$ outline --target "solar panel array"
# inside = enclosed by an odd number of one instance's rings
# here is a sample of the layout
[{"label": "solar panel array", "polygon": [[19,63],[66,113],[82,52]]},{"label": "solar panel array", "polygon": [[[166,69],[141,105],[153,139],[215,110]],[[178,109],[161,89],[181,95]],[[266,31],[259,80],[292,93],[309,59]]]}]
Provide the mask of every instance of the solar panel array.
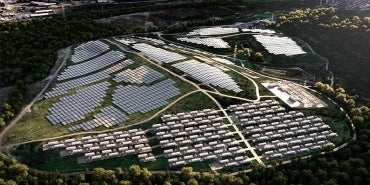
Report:
[{"label": "solar panel array", "polygon": [[102,69],[119,61],[125,58],[125,56],[122,52],[118,51],[111,51],[91,60],[81,63],[74,65],[68,66],[67,69],[63,72],[57,77],[58,81],[64,80],[85,75],[92,72]]},{"label": "solar panel array", "polygon": [[94,119],[90,120],[90,121],[73,126],[68,129],[70,132],[82,129],[85,131],[101,126],[106,126],[104,127],[108,128],[112,126],[117,125],[129,119],[126,115],[122,113],[117,109],[112,106],[111,106],[100,109],[101,113],[94,115]]},{"label": "solar panel array", "polygon": [[290,38],[286,37],[273,36],[259,35],[253,35],[256,39],[259,42],[263,45],[268,52],[277,55],[284,54],[282,55],[290,56],[302,54],[306,53],[307,52],[303,51],[301,47],[297,45],[297,43]]},{"label": "solar panel array", "polygon": [[229,65],[236,65],[234,63],[226,59],[215,57],[211,59],[213,59],[214,60],[218,62],[219,62]]},{"label": "solar panel array", "polygon": [[75,48],[74,49],[74,53],[75,54],[71,55],[71,61],[75,63],[81,62],[88,59],[92,58],[109,50],[109,46],[106,44],[100,41],[91,41],[84,43]]},{"label": "solar panel array", "polygon": [[227,108],[235,115],[233,116],[244,130],[246,136],[255,144],[255,148],[263,153],[263,157],[268,159],[282,157],[292,157],[297,155],[297,154],[310,152],[322,149],[327,146],[335,146],[327,139],[329,139],[338,135],[330,130],[330,126],[324,123],[321,118],[314,116],[305,117],[303,113],[296,111],[285,112],[285,108],[281,107],[277,101],[269,100],[258,102],[259,103],[246,103],[239,105],[233,105]]},{"label": "solar panel array", "polygon": [[135,86],[131,85],[125,86],[117,86],[117,88],[113,94],[113,103],[123,110],[129,114],[132,114],[138,112],[142,113],[146,113],[169,103],[168,100],[176,96],[180,95],[179,89],[174,85],[175,83],[172,79],[167,79],[151,86]]},{"label": "solar panel array", "polygon": [[113,78],[114,81],[119,82],[134,83],[139,84],[146,83],[144,84],[149,84],[164,77],[164,75],[154,70],[147,66],[141,66],[133,70],[129,69],[128,69],[119,73],[115,75],[115,78]]},{"label": "solar panel array", "polygon": [[170,63],[181,60],[186,59],[186,57],[177,53],[168,51],[157,47],[155,47],[145,43],[141,43],[137,44],[133,44],[135,45],[131,46],[135,49],[140,51],[151,58],[166,63]]},{"label": "solar panel array", "polygon": [[69,90],[86,85],[103,80],[110,77],[110,74],[118,71],[134,63],[135,62],[130,59],[123,61],[111,67],[100,72],[72,80],[59,83],[56,84],[56,87],[53,88],[52,91],[45,93],[44,98],[48,99],[51,98],[59,96],[65,94]]},{"label": "solar panel array", "polygon": [[166,44],[164,41],[157,39],[146,37],[138,37],[138,38],[149,41],[159,44],[163,45]]},{"label": "solar panel array", "polygon": [[188,35],[221,35],[228,34],[239,33],[239,29],[237,28],[219,27],[209,27],[207,28],[200,28],[192,31],[187,34]]},{"label": "solar panel array", "polygon": [[77,90],[75,94],[64,97],[61,98],[59,102],[53,104],[51,108],[48,109],[51,114],[46,117],[48,121],[54,125],[60,123],[65,125],[84,119],[86,114],[93,112],[96,107],[100,106],[101,103],[106,95],[106,91],[110,85],[108,82],[103,82],[92,86]]},{"label": "solar panel array", "polygon": [[270,34],[275,34],[276,32],[276,31],[268,29],[242,29],[243,32],[250,32],[255,33]]},{"label": "solar panel array", "polygon": [[94,161],[117,157],[122,157],[128,155],[140,154],[138,156],[140,161],[143,162],[155,161],[155,156],[151,153],[152,149],[149,145],[148,140],[146,136],[144,131],[140,129],[134,129],[126,131],[119,131],[111,133],[105,133],[97,135],[93,135],[85,136],[81,138],[73,139],[68,139],[61,141],[52,141],[47,143],[43,145],[43,151],[47,150],[59,148],[64,149],[60,153],[61,157],[72,155],[78,155],[83,154],[83,156],[77,158],[77,163],[86,163]]},{"label": "solar panel array", "polygon": [[185,42],[193,43],[201,45],[203,45],[215,48],[230,48],[229,44],[220,38],[202,38],[194,37],[190,38],[186,37],[180,37],[182,38],[177,38],[177,40]]},{"label": "solar panel array", "polygon": [[218,161],[218,166],[222,168],[226,166],[235,166],[245,163],[249,163],[252,159],[245,155],[246,149],[242,148],[234,137],[234,133],[229,131],[228,126],[223,121],[216,110],[206,109],[199,111],[193,111],[185,113],[179,113],[172,115],[165,115],[162,117],[163,123],[153,125],[153,129],[156,133],[156,138],[160,141],[160,145],[164,150],[164,155],[168,159],[170,166],[178,166],[190,163],[208,160],[214,160]]},{"label": "solar panel array", "polygon": [[125,45],[128,45],[136,43],[136,41],[130,38],[123,38],[119,39],[114,39],[121,43]]},{"label": "solar panel array", "polygon": [[239,86],[229,75],[225,73],[221,70],[217,68],[204,63],[199,62],[195,60],[188,60],[190,61],[186,61],[172,65],[174,67],[188,74],[193,78],[201,82],[206,85],[211,85],[220,87],[229,90],[233,91],[237,93],[242,91],[242,90]]}]

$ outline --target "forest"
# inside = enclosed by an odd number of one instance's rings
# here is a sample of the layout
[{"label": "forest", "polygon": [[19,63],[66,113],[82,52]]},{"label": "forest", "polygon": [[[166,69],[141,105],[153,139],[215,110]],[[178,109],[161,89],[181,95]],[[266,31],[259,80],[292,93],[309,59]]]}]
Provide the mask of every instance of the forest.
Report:
[{"label": "forest", "polygon": [[337,85],[345,87],[349,91],[354,94],[358,94],[365,97],[369,97],[370,75],[368,71],[370,64],[369,60],[370,56],[369,48],[370,42],[370,17],[365,17],[356,16],[348,17],[344,12],[338,12],[333,8],[319,8],[315,9],[298,9],[282,15],[274,26],[286,33],[301,38],[310,44],[315,51],[329,59],[330,63],[329,68],[335,75],[335,81]]},{"label": "forest", "polygon": [[4,126],[5,122],[9,121],[19,110],[24,103],[24,97],[27,89],[27,85],[42,79],[47,76],[55,61],[57,52],[60,48],[86,41],[114,35],[119,35],[125,33],[123,29],[117,26],[107,25],[99,25],[90,19],[82,18],[73,18],[65,20],[61,17],[56,17],[52,19],[38,19],[30,21],[12,22],[4,22],[0,24],[0,87],[14,85],[16,86],[7,102],[2,105],[0,116],[0,126]]},{"label": "forest", "polygon": [[[101,24],[94,21],[96,19],[136,12],[161,10],[184,7],[199,8],[197,7],[210,8],[217,6],[229,5],[233,6],[243,4],[253,7],[258,6],[303,6],[295,0],[282,0],[274,2],[270,0],[261,1],[227,0],[229,1],[213,0],[209,0],[200,2],[186,1],[182,3],[153,4],[146,2],[135,4],[108,4],[104,6],[104,11],[101,10],[103,6],[95,4],[87,5],[68,10],[65,17],[57,15],[49,19],[40,19],[26,20],[15,22],[0,22],[0,87],[15,86],[8,100],[0,106],[0,127],[5,126],[19,111],[23,105],[31,98],[27,96],[26,92],[30,84],[41,80],[47,76],[55,61],[57,50],[70,45],[100,38],[121,35],[131,33],[145,32],[144,27],[127,28],[117,24]],[[190,27],[224,24],[235,20],[233,15],[214,21],[207,19],[197,19],[177,24],[167,25],[155,28],[150,26],[147,31],[165,31],[170,33],[183,31]]]}]

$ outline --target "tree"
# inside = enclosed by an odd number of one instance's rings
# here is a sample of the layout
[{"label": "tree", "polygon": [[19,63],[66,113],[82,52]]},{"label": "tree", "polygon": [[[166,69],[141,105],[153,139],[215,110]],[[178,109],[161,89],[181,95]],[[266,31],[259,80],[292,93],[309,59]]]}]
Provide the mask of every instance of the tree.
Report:
[{"label": "tree", "polygon": [[123,180],[118,183],[121,185],[132,185],[132,182],[128,180]]},{"label": "tree", "polygon": [[93,179],[99,182],[110,182],[117,179],[116,178],[116,177],[113,170],[106,170],[102,168],[95,168],[93,174]]},{"label": "tree", "polygon": [[316,172],[315,176],[319,178],[319,180],[323,182],[323,181],[327,180],[327,172],[324,170],[320,169]]},{"label": "tree", "polygon": [[259,52],[255,52],[252,56],[252,60],[256,62],[263,62],[265,60],[263,54]]},{"label": "tree", "polygon": [[164,185],[171,185],[171,182],[170,181],[166,181],[165,180]]},{"label": "tree", "polygon": [[302,171],[302,175],[304,176],[302,176],[305,183],[307,183],[313,180],[313,175],[311,170],[310,169],[306,170],[307,169],[303,170]]},{"label": "tree", "polygon": [[352,119],[354,122],[354,123],[358,124],[359,123],[363,123],[364,122],[364,118],[361,116],[353,116]]},{"label": "tree", "polygon": [[206,183],[207,184],[213,183],[215,180],[215,174],[211,173],[205,173],[201,176],[202,178],[202,182]]},{"label": "tree", "polygon": [[354,22],[356,24],[360,24],[361,22],[361,18],[358,16],[353,16],[352,18],[352,22]]},{"label": "tree", "polygon": [[191,167],[183,167],[181,171],[181,179],[186,182],[188,182],[192,177],[193,179],[194,174],[193,172],[193,168]]},{"label": "tree", "polygon": [[284,185],[287,184],[288,180],[283,174],[282,172],[279,172],[275,173],[274,177],[272,181],[273,181],[273,185],[274,184]]},{"label": "tree", "polygon": [[3,118],[1,116],[0,118],[0,127],[6,126],[4,125],[6,124]]},{"label": "tree", "polygon": [[4,111],[12,111],[12,106],[7,103],[4,103],[2,107],[3,107]]},{"label": "tree", "polygon": [[148,168],[143,168],[141,171],[141,177],[143,182],[148,182],[146,183],[147,185],[149,181],[150,183],[150,178],[152,175],[152,173],[148,170],[146,169]]},{"label": "tree", "polygon": [[339,87],[335,90],[336,92],[337,93],[345,94],[346,92],[344,88],[340,87]]},{"label": "tree", "polygon": [[9,175],[16,178],[18,182],[22,180],[27,178],[28,174],[28,167],[26,165],[18,163],[14,163],[16,164],[12,164],[9,168]]},{"label": "tree", "polygon": [[317,82],[316,84],[315,82],[315,87],[319,89],[322,92],[330,96],[334,96],[335,94],[335,92],[333,88],[332,87],[331,88],[329,84],[325,84],[321,82]]},{"label": "tree", "polygon": [[187,185],[198,185],[198,181],[196,179],[192,178],[187,182]]},{"label": "tree", "polygon": [[75,176],[74,179],[79,182],[84,182],[86,180],[85,175],[86,174],[79,174]]},{"label": "tree", "polygon": [[337,15],[335,15],[331,17],[331,21],[334,22],[338,22],[339,18]]},{"label": "tree", "polygon": [[141,171],[140,166],[136,165],[131,165],[129,169],[129,173],[130,177],[135,178],[139,177],[141,173]]},{"label": "tree", "polygon": [[366,113],[370,111],[370,109],[366,106],[361,106],[360,109],[362,113]]}]

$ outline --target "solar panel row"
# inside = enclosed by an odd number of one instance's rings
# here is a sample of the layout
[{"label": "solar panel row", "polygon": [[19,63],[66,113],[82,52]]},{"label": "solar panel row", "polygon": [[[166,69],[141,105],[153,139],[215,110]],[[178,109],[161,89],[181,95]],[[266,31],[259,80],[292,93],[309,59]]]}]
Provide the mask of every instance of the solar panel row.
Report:
[{"label": "solar panel row", "polygon": [[83,119],[86,114],[93,112],[95,108],[99,106],[105,96],[106,91],[110,85],[108,82],[103,82],[98,84],[79,90],[74,94],[61,98],[59,102],[53,104],[51,108],[48,109],[51,114],[45,117],[54,125],[60,123],[64,125],[78,121]]},{"label": "solar panel row", "polygon": [[242,127],[245,134],[256,146],[256,149],[263,152],[263,157],[268,159],[280,157],[291,157],[301,153],[309,152],[315,150],[319,150],[327,146],[334,146],[328,139],[335,137],[337,134],[331,131],[329,126],[323,122],[321,118],[314,116],[309,116],[305,117],[304,114],[298,111],[292,111],[286,112],[284,108],[280,106],[277,101],[268,100],[256,103],[246,103],[239,105],[232,105],[228,108],[233,114],[241,128]]},{"label": "solar panel row", "polygon": [[145,131],[138,129],[133,129],[126,131],[121,131],[106,133],[95,135],[91,135],[85,136],[81,138],[76,138],[68,139],[60,141],[53,141],[43,144],[43,151],[58,148],[64,148],[60,152],[60,156],[62,157],[70,155],[79,155],[83,154],[83,156],[77,158],[77,163],[87,163],[92,161],[108,159],[109,158],[127,156],[125,155],[139,154],[138,157],[141,162],[155,161],[155,156],[151,153],[152,149],[149,145],[148,139],[145,135]]},{"label": "solar panel row", "polygon": [[169,79],[162,81],[151,86],[140,86],[142,87],[130,85],[126,86],[118,86],[116,90],[114,91],[113,96],[113,103],[129,114],[132,114],[138,112],[145,113],[160,107],[169,103],[168,100],[180,94],[179,90],[174,84],[176,83],[172,80]]},{"label": "solar panel row", "polygon": [[206,85],[212,85],[227,89],[233,91],[237,93],[242,91],[242,90],[239,86],[229,75],[225,73],[221,70],[217,68],[204,63],[199,62],[195,60],[191,60],[183,62],[172,65],[174,67],[188,74],[195,79],[205,84]]},{"label": "solar panel row", "polygon": [[235,139],[234,133],[229,131],[228,126],[224,123],[223,119],[219,116],[218,111],[209,109],[180,113],[174,115],[164,115],[162,119],[164,123],[153,125],[153,130],[155,130],[157,138],[160,142],[160,146],[164,149],[164,156],[168,158],[170,166],[178,166],[194,162],[198,162],[208,160],[215,160],[219,162],[219,167],[230,166],[251,162],[250,161],[249,157],[244,155],[246,149],[244,149],[239,145],[239,141]]},{"label": "solar panel row", "polygon": [[85,131],[101,126],[106,126],[104,127],[108,128],[112,126],[117,125],[129,119],[126,115],[122,113],[117,109],[112,106],[110,106],[104,108],[100,110],[102,112],[101,113],[94,115],[94,119],[87,122],[85,122],[69,128],[68,130],[71,131],[75,131],[81,129]]},{"label": "solar panel row", "polygon": [[193,43],[201,45],[203,45],[215,48],[230,48],[229,44],[220,38],[206,38],[190,37],[192,38],[186,37],[177,38],[177,40],[185,42]]},{"label": "solar panel row", "polygon": [[286,37],[275,36],[259,35],[253,35],[256,39],[259,42],[265,47],[268,52],[278,55],[281,54],[288,56],[297,55],[306,53],[307,52],[303,51],[301,47],[297,45],[297,43],[290,38]]},{"label": "solar panel row", "polygon": [[208,27],[206,28],[202,28],[196,29],[188,33],[187,35],[221,35],[228,34],[239,33],[239,29],[238,28],[220,27]]},{"label": "solar panel row", "polygon": [[132,47],[137,50],[138,50],[147,55],[151,58],[153,58],[156,60],[166,63],[171,63],[180,60],[186,59],[186,57],[177,53],[168,51],[161,48],[155,47],[145,43],[140,43],[138,44],[134,44]]},{"label": "solar panel row", "polygon": [[48,99],[51,98],[65,94],[68,90],[69,90],[89,84],[103,80],[109,77],[111,73],[113,73],[122,69],[129,65],[133,64],[135,62],[130,59],[123,61],[109,68],[97,73],[86,76],[72,80],[59,83],[56,84],[56,87],[53,88],[52,91],[45,93],[44,98]]},{"label": "solar panel row", "polygon": [[110,51],[110,52],[88,61],[74,65],[68,66],[67,69],[58,76],[57,79],[59,81],[68,79],[81,76],[102,69],[119,61],[125,58],[125,56],[122,52],[118,51]]},{"label": "solar panel row", "polygon": [[133,70],[129,69],[128,69],[117,74],[116,74],[114,79],[113,80],[117,82],[123,82],[130,83],[143,84],[141,83],[149,84],[164,77],[164,75],[154,70],[147,66],[141,66]]},{"label": "solar panel row", "polygon": [[106,44],[100,41],[90,41],[80,45],[74,49],[74,53],[71,57],[71,61],[75,63],[81,62],[83,61],[94,57],[105,52],[105,51],[109,50],[109,46]]}]

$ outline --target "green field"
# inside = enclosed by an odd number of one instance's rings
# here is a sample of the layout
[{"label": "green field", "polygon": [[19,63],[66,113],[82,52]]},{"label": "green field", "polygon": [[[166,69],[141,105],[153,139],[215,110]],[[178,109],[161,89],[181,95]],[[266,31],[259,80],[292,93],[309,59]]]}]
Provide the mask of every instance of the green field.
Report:
[{"label": "green field", "polygon": [[[261,52],[265,59],[265,63],[250,63],[256,67],[250,68],[259,71],[263,68],[257,66],[271,66],[276,67],[281,69],[288,68],[293,68],[298,67],[304,70],[308,74],[302,75],[301,80],[307,80],[307,75],[315,76],[318,81],[326,79],[329,75],[328,71],[325,70],[325,63],[318,57],[312,54],[306,45],[299,40],[294,38],[291,38],[296,41],[298,45],[302,47],[303,50],[307,52],[307,54],[297,55],[292,56],[278,55],[271,54],[258,42],[256,40],[251,34],[243,34],[245,35],[232,36],[223,39],[231,45],[235,45],[248,44],[251,46],[250,51],[255,52]],[[238,59],[246,60],[247,59],[244,55],[238,54]],[[279,76],[282,78],[291,79],[291,76]],[[299,76],[295,77],[299,79]]]},{"label": "green field", "polygon": [[[77,159],[80,155],[61,157],[59,155],[60,149],[55,149],[48,151],[42,151],[41,142],[37,142],[18,146],[10,151],[17,159],[33,168],[49,171],[55,171],[66,172],[88,170],[98,167],[102,167],[108,169],[112,169],[116,167],[129,167],[130,165],[137,164],[150,170],[177,170],[178,168],[170,169],[167,159],[163,157],[159,157],[156,161],[147,163],[141,163],[136,155],[131,155],[83,164],[77,164]],[[129,121],[122,123],[120,127],[130,126],[130,128],[140,128],[146,130],[151,128],[153,124],[161,122],[160,117],[166,114],[173,114],[181,112],[188,112],[193,110],[212,109],[219,109],[216,104],[207,95],[202,92],[195,92],[197,89],[193,86],[166,72],[159,67],[150,63],[140,56],[130,53],[125,53],[126,57],[135,61],[135,64],[130,65],[125,69],[134,69],[142,65],[146,65],[157,71],[161,72],[165,76],[161,80],[168,78],[174,80],[182,95],[193,92],[180,100],[178,100],[179,96],[170,99],[169,102],[178,101],[173,105],[160,113],[157,113],[165,107],[160,107],[145,114],[137,113],[129,115]],[[62,136],[70,133],[67,129],[68,127],[59,125],[53,126],[44,118],[49,114],[47,109],[51,107],[53,103],[58,102],[60,97],[38,101],[31,109],[12,129],[8,131],[3,140],[4,145],[51,137]],[[232,43],[237,45],[247,43],[251,45],[255,51],[260,51],[265,55],[266,59],[265,65],[277,65],[282,68],[303,65],[313,73],[322,69],[322,61],[316,61],[317,57],[310,54],[291,57],[281,56],[277,56],[267,53],[262,46],[258,43],[249,35],[241,35],[243,36],[230,37],[226,39]],[[334,144],[338,145],[346,141],[350,138],[350,130],[344,118],[344,114],[338,110],[336,106],[325,98],[320,96],[320,98],[328,104],[328,108],[307,110],[301,110],[306,116],[311,115],[319,115],[339,136],[331,140]],[[252,81],[237,73],[244,70],[233,65],[232,70],[224,70],[228,75],[234,79],[243,91],[239,93],[235,93],[215,86],[210,87],[204,85],[188,76],[184,77],[198,84],[203,89],[221,93],[227,95],[250,99],[256,99],[256,89]],[[107,90],[107,95],[101,105],[95,109],[95,111],[87,115],[85,119],[69,125],[70,126],[78,124],[92,119],[94,115],[98,113],[101,108],[108,106],[115,106],[112,102],[112,94],[116,86],[121,85],[130,85],[127,83],[117,83],[113,81],[113,75],[106,80],[113,85]],[[221,105],[224,109],[233,104],[245,103],[246,102],[233,98],[226,98],[222,96],[211,94]],[[265,96],[274,95],[259,83],[270,78],[253,73],[253,79],[257,84],[260,89],[260,95]],[[185,165],[193,167],[197,171],[210,171],[209,164],[215,161],[204,161]],[[246,58],[245,66],[251,66],[255,70],[260,69],[260,64],[251,63]],[[162,65],[181,76],[185,75],[168,64]],[[157,147],[153,149],[153,155],[159,155],[163,154],[163,148]],[[72,94],[77,90],[93,84],[89,84],[69,91],[63,97]],[[237,167],[238,170],[243,170],[253,166],[252,163]],[[150,139],[150,146],[157,146],[160,142],[156,139]],[[146,133],[148,138],[154,137],[155,133],[152,131]],[[91,131],[103,131],[107,129],[99,127]],[[231,171],[236,170],[233,168],[226,168],[221,171]],[[193,58],[194,56],[180,52],[189,58]],[[141,124],[132,126],[131,125],[139,122],[143,122]],[[113,49],[119,49],[110,44]],[[251,152],[247,156],[252,157]]]},{"label": "green field", "polygon": [[[14,126],[7,132],[3,140],[3,145],[23,142],[27,141],[52,137],[61,136],[70,133],[67,126],[58,125],[53,126],[44,118],[49,114],[47,109],[51,107],[52,104],[58,102],[60,97],[57,97],[49,99],[45,99],[35,103],[31,109],[31,111],[25,114],[23,118]],[[135,64],[127,68],[132,68],[137,67],[141,65],[146,65],[164,74],[165,78],[169,78],[175,81],[182,95],[196,89],[194,87],[182,81],[168,73],[153,65],[149,63],[144,59],[136,55],[129,53],[125,53],[127,58],[134,60]],[[149,118],[164,107],[159,108],[144,114],[138,113],[133,114],[129,115],[129,121],[120,124],[120,126],[128,125],[142,121]],[[113,105],[111,101],[111,96],[107,95],[101,105],[94,112],[87,115],[85,119],[69,125],[70,126],[76,125],[84,122],[88,120],[93,118],[93,115],[99,112],[100,108]],[[113,81],[111,76],[111,78],[107,80],[113,85],[109,89],[107,94],[111,94],[113,92],[115,85],[126,85],[123,83],[117,83]],[[84,87],[82,87],[71,90],[63,96],[69,95],[74,93],[78,89],[80,89]],[[97,128],[90,131],[98,131],[105,130],[105,127],[99,127]],[[176,100],[179,96],[170,99],[170,102]]]},{"label": "green field", "polygon": [[181,100],[171,107],[164,112],[163,115],[166,114],[176,113],[183,112],[188,112],[194,110],[201,110],[211,108],[217,109],[217,108],[216,104],[211,101],[209,97],[208,97],[204,94],[200,92],[195,92],[197,93],[192,94]]},{"label": "green field", "polygon": [[68,156],[64,157],[60,157],[59,154],[60,150],[56,149],[52,150],[44,151],[43,152],[40,143],[33,143],[31,144],[21,145],[11,152],[12,154],[16,156],[19,161],[26,164],[32,168],[35,168],[40,170],[53,171],[65,172],[78,171],[83,171],[87,169],[91,170],[97,167],[102,167],[108,169],[112,169],[116,167],[128,167],[135,164],[145,167],[151,170],[165,170],[169,169],[168,162],[164,157],[160,157],[155,161],[147,163],[141,163],[136,155],[130,155],[122,157],[106,159],[107,160],[96,161],[84,164],[78,164],[77,161],[78,155]]}]

